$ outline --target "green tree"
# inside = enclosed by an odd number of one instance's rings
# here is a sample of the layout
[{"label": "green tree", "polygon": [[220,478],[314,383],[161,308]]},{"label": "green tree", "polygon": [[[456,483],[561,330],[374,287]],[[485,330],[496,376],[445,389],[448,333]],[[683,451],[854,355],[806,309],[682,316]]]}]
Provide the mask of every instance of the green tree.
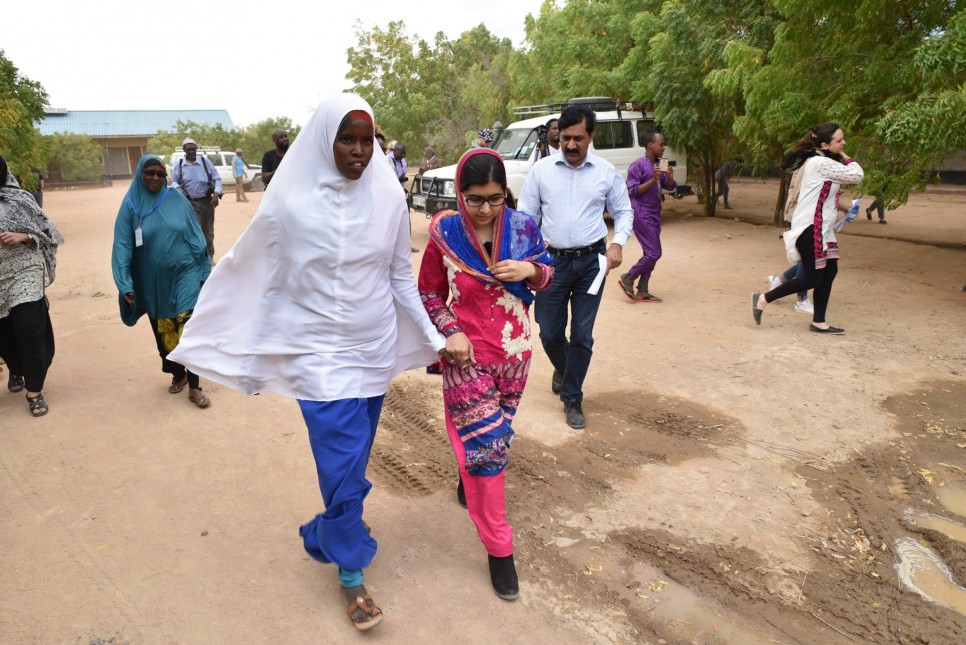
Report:
[{"label": "green tree", "polygon": [[377,122],[383,129],[388,139],[404,141],[408,147],[411,159],[417,159],[424,146],[431,145],[441,159],[453,161],[466,149],[465,133],[510,118],[507,109],[510,91],[508,70],[514,49],[508,39],[497,39],[481,24],[450,41],[439,32],[432,43],[408,34],[403,22],[390,22],[386,28],[376,27],[366,31],[358,22],[356,28],[357,45],[346,52],[350,68],[347,78],[353,83],[352,90],[367,100],[373,107]]},{"label": "green tree", "polygon": [[882,191],[895,203],[902,201],[903,182],[889,182],[889,167],[907,163],[905,172],[921,182],[949,156],[966,149],[966,7],[957,12],[942,30],[926,38],[916,51],[911,63],[921,78],[920,91],[889,103],[887,111],[875,124],[874,136],[890,156],[885,166],[873,165],[863,185],[869,191]]},{"label": "green tree", "polygon": [[659,17],[643,12],[634,21],[636,49],[642,48],[644,52],[631,51],[625,64],[626,75],[639,79],[632,84],[636,96],[649,96],[655,107],[655,115],[666,135],[669,145],[687,152],[689,171],[697,171],[699,199],[703,199],[705,214],[715,215],[719,189],[714,180],[714,173],[721,163],[737,151],[738,145],[732,131],[735,119],[744,109],[740,87],[716,83],[715,73],[727,67],[726,48],[737,45],[768,47],[777,19],[766,1],[720,0],[671,0],[664,3]]},{"label": "green tree", "polygon": [[261,159],[264,152],[274,148],[271,133],[276,129],[282,129],[289,133],[290,143],[295,141],[301,130],[301,127],[293,124],[289,117],[275,117],[265,119],[254,124],[236,130],[236,137],[227,149],[234,150],[240,147],[244,152],[244,158],[248,163],[257,165],[261,163]]},{"label": "green tree", "polygon": [[628,100],[642,98],[633,94],[631,84],[634,80],[621,65],[634,44],[633,21],[638,13],[659,10],[660,0],[570,0],[561,9],[551,0],[545,0],[538,17],[527,16],[525,24],[526,39],[523,51],[514,56],[511,64],[512,98],[518,104],[539,104],[551,102],[564,102],[570,98],[581,96],[604,96]]},{"label": "green tree", "polygon": [[100,178],[103,171],[103,161],[100,147],[91,139],[82,135],[60,133],[49,137],[47,144],[50,152],[49,163],[49,168],[52,175],[68,182],[83,180],[92,180]]},{"label": "green tree", "polygon": [[[833,0],[772,0],[781,17],[773,45],[752,50],[730,49],[728,65],[742,88],[746,109],[736,120],[734,133],[751,149],[759,162],[778,166],[783,152],[812,124],[830,121],[841,123],[846,135],[847,151],[861,162],[868,178],[863,189],[883,189],[890,207],[906,201],[911,188],[924,185],[928,175],[924,172],[939,155],[907,143],[919,137],[915,130],[928,127],[931,117],[949,113],[962,103],[962,73],[963,32],[952,20],[963,13],[956,0],[858,0],[849,4]],[[934,139],[948,135],[956,120],[934,123]],[[780,224],[785,182],[776,202],[775,223]],[[931,82],[929,70],[942,70]]]},{"label": "green tree", "polygon": [[41,84],[21,75],[17,67],[0,51],[0,152],[7,161],[12,173],[21,180],[25,188],[32,190],[36,188],[36,175],[30,172],[32,167],[44,168],[46,159],[45,151],[39,132],[34,124],[43,119],[48,102],[48,96]]},{"label": "green tree", "polygon": [[217,147],[223,150],[233,151],[239,148],[243,149],[245,158],[251,164],[259,164],[263,152],[273,147],[271,136],[272,131],[277,128],[285,129],[289,133],[290,141],[294,141],[302,128],[293,124],[290,118],[286,117],[267,118],[255,124],[233,130],[227,130],[220,124],[213,126],[198,124],[192,121],[178,121],[173,131],[160,131],[148,140],[147,149],[149,153],[162,156],[170,160],[171,153],[182,150],[182,141],[187,137],[193,138],[199,146]]}]

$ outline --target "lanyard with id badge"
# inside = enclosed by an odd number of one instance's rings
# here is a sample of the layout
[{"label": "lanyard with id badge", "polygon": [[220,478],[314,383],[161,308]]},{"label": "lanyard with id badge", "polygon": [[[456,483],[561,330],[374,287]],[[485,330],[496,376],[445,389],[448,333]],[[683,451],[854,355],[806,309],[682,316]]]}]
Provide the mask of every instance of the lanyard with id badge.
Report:
[{"label": "lanyard with id badge", "polygon": [[169,189],[167,186],[163,186],[161,195],[149,211],[142,216],[132,201],[129,195],[125,197],[128,204],[133,213],[138,217],[138,225],[134,232],[135,240],[135,247],[139,247],[143,246],[143,241],[142,224],[144,220],[156,211],[164,200]]}]

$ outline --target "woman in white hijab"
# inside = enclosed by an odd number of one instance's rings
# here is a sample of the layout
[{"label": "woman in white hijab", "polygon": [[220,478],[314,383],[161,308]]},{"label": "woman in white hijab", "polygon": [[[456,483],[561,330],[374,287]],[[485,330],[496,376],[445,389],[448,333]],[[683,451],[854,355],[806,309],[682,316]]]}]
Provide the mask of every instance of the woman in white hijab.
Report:
[{"label": "woman in white hijab", "polygon": [[350,620],[362,631],[380,622],[382,613],[363,587],[363,570],[375,556],[377,545],[362,520],[364,500],[371,487],[364,475],[389,380],[402,371],[430,364],[444,352],[445,339],[436,331],[419,299],[411,267],[408,207],[391,168],[378,156],[372,164],[374,137],[372,108],[356,95],[337,95],[322,104],[290,148],[265,195],[253,222],[212,272],[172,358],[202,376],[250,394],[270,391],[297,398],[308,428],[326,510],[300,528],[306,551],[320,562],[337,564]]}]

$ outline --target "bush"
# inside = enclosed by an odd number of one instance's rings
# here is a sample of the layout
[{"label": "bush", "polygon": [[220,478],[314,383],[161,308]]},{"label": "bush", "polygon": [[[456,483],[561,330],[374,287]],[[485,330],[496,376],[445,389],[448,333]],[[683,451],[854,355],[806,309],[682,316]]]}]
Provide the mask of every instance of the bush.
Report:
[{"label": "bush", "polygon": [[50,142],[50,149],[49,167],[51,175],[67,182],[75,181],[100,179],[103,173],[103,162],[101,149],[88,137],[63,133],[52,135]]}]

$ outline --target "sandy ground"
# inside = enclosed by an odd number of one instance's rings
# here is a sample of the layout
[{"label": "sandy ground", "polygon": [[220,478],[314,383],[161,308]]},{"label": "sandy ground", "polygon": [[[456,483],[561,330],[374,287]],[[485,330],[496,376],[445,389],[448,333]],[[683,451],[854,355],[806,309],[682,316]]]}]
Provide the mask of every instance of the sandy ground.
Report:
[{"label": "sandy ground", "polygon": [[[0,571],[0,641],[7,643],[351,643],[360,640],[400,643],[954,643],[966,641],[966,562],[966,293],[966,195],[954,189],[929,191],[890,215],[886,227],[862,219],[847,226],[828,321],[849,330],[842,338],[814,335],[789,300],[770,305],[759,328],[750,317],[749,294],[786,265],[777,230],[767,225],[777,189],[773,181],[735,180],[727,218],[702,218],[693,199],[667,203],[664,254],[650,285],[664,304],[634,305],[610,278],[598,318],[594,362],[585,386],[588,429],[570,430],[549,387],[551,368],[539,349],[517,421],[508,479],[508,516],[514,528],[522,592],[516,604],[497,599],[489,585],[485,555],[466,513],[454,502],[455,463],[443,430],[439,380],[426,374],[406,373],[390,389],[370,469],[374,485],[365,516],[381,546],[366,582],[386,614],[385,622],[363,638],[345,618],[334,571],[305,556],[296,529],[322,505],[303,424],[295,402],[272,395],[248,397],[209,383],[213,407],[199,411],[183,395],[169,396],[148,325],[122,326],[109,266],[113,220],[126,186],[47,193],[47,207],[68,241],[60,251],[58,279],[49,292],[58,353],[44,390],[52,411],[42,419],[30,419],[22,395],[0,394]],[[216,248],[223,253],[254,215],[261,193],[245,205],[228,196],[217,212]],[[414,212],[414,246],[425,246],[425,218]],[[924,599],[909,586],[917,585],[950,608]],[[630,243],[624,261],[636,261],[640,247]]]}]

